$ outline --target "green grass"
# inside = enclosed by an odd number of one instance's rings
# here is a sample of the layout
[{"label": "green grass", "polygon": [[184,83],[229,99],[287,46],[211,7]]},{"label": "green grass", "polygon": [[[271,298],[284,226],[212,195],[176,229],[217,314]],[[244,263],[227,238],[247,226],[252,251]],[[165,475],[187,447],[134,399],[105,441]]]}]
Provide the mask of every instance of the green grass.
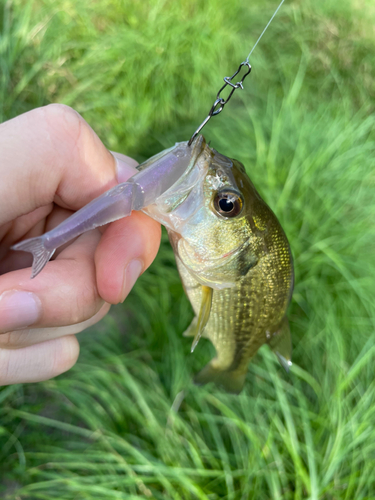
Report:
[{"label": "green grass", "polygon": [[[193,387],[190,377],[212,357],[212,347],[203,340],[193,355],[189,355],[190,342],[180,336],[193,316],[183,292],[165,234],[157,260],[137,284],[129,299],[96,327],[80,335],[81,355],[77,366],[67,374],[41,384],[11,386],[0,390],[0,468],[3,479],[0,494],[4,499],[130,499],[134,498],[219,500],[276,499],[370,500],[375,498],[375,334],[374,330],[375,236],[375,134],[374,95],[375,69],[375,10],[371,2],[322,1],[287,1],[252,56],[253,73],[245,82],[245,92],[237,92],[221,115],[208,124],[204,134],[217,150],[242,161],[255,185],[277,214],[289,238],[295,260],[296,286],[289,314],[294,348],[292,373],[285,374],[268,348],[262,348],[250,367],[245,389],[239,397],[228,395],[212,387]],[[80,111],[108,147],[142,159],[177,140],[186,140],[206,114],[225,75],[231,75],[246,55],[276,6],[272,1],[218,1],[82,2],[45,0],[0,2],[0,115],[3,120],[48,102],[65,102]],[[186,395],[177,414],[172,406],[182,389]]]}]

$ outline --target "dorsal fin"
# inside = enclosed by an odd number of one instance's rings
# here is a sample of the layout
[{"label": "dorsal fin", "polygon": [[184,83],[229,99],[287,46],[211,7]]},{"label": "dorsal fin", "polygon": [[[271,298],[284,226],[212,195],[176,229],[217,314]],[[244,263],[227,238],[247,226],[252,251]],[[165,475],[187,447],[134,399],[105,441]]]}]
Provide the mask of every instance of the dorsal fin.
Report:
[{"label": "dorsal fin", "polygon": [[212,301],[213,289],[207,286],[203,285],[202,288],[202,294],[201,305],[198,317],[196,329],[194,338],[191,349],[191,352],[193,352],[201,337],[204,329],[208,321],[211,309]]}]

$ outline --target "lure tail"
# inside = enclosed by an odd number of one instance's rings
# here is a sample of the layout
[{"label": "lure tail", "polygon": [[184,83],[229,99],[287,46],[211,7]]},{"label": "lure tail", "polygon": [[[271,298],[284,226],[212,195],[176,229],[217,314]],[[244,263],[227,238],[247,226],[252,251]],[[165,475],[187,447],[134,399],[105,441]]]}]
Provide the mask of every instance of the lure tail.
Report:
[{"label": "lure tail", "polygon": [[198,385],[202,385],[210,382],[214,382],[218,386],[224,388],[227,392],[235,394],[239,394],[243,388],[245,381],[246,375],[246,371],[245,371],[222,370],[213,366],[210,361],[194,378],[194,382]]},{"label": "lure tail", "polygon": [[54,253],[56,249],[47,250],[44,245],[45,238],[42,236],[23,241],[13,246],[11,250],[19,250],[28,252],[32,253],[33,257],[32,272],[31,278],[33,278],[43,269],[46,264],[50,259]]}]

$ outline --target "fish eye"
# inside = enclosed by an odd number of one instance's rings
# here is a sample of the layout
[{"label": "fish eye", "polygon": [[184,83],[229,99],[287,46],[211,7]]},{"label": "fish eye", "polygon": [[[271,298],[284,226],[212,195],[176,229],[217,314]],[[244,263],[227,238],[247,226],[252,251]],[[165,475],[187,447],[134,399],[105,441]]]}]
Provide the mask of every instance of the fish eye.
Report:
[{"label": "fish eye", "polygon": [[241,196],[238,192],[226,189],[217,193],[213,201],[214,208],[217,213],[224,217],[228,218],[232,218],[238,216],[242,212],[243,206],[243,200]]}]

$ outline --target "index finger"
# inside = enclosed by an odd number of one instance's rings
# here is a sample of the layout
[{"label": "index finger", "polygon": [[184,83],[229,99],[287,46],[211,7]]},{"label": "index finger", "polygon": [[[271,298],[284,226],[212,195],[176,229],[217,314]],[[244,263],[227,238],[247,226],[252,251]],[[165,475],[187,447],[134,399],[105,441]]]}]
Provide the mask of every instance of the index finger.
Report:
[{"label": "index finger", "polygon": [[[0,125],[0,150],[1,154],[0,171],[1,180],[0,189],[0,197],[2,208],[0,212],[0,225],[32,211],[53,201],[72,210],[77,210],[102,193],[117,184],[115,159],[106,148],[92,129],[78,113],[68,106],[57,104],[54,104],[25,113]],[[135,171],[130,165],[127,177],[134,175]]]}]

